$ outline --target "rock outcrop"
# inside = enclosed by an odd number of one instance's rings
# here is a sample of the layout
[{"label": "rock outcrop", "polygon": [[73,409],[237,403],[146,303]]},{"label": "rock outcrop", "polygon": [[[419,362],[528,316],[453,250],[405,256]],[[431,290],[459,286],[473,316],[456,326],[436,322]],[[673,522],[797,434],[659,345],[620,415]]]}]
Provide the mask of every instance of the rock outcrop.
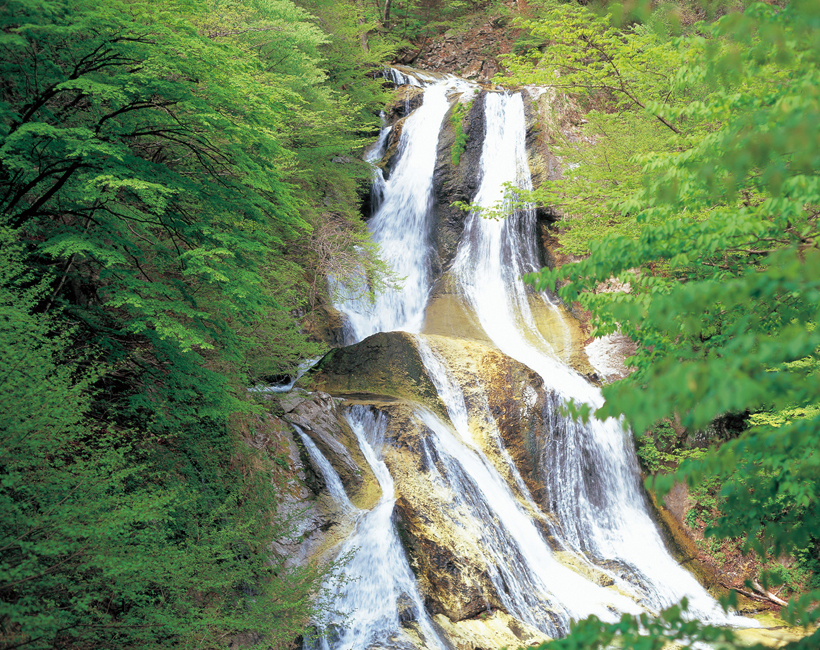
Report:
[{"label": "rock outcrop", "polygon": [[412,335],[402,332],[376,333],[355,345],[332,350],[317,364],[310,378],[313,387],[321,391],[348,397],[355,397],[362,394],[386,396],[422,402],[435,409],[442,409],[436,390],[418,356]]},{"label": "rock outcrop", "polygon": [[[313,441],[338,474],[349,498],[354,505],[363,509],[371,509],[381,495],[377,480],[359,448],[354,435],[339,414],[337,407],[339,400],[323,392],[307,393],[296,391],[286,394],[280,398],[280,403],[285,413],[284,417],[287,421],[300,427]],[[314,469],[316,485],[322,485],[323,480],[319,471]]]},{"label": "rock outcrop", "polygon": [[[466,93],[461,95],[445,117],[439,137],[433,184],[434,197],[432,238],[437,254],[434,272],[437,277],[449,268],[455,256],[464,226],[467,213],[451,204],[457,201],[468,203],[475,197],[480,181],[480,162],[485,131],[484,100],[485,91],[472,94]],[[456,138],[456,132],[452,117],[458,105],[469,108],[461,119],[462,131],[466,141],[457,165],[453,162],[452,151]]]},{"label": "rock outcrop", "polygon": [[[458,497],[437,483],[435,462],[425,441],[431,434],[419,417],[419,410],[427,408],[442,416],[446,414],[420,357],[413,336],[399,332],[376,334],[359,344],[331,352],[319,365],[313,381],[324,389],[346,395],[354,402],[367,403],[388,416],[383,455],[397,488],[396,522],[430,612],[445,614],[452,622],[473,618],[490,609],[504,611],[503,601],[487,569],[487,560],[469,514],[451,508]],[[544,483],[537,465],[544,446],[540,436],[548,409],[541,391],[535,390],[543,383],[535,372],[484,342],[429,336],[424,339],[444,358],[464,392],[473,441],[494,463],[510,486],[518,484],[511,472],[517,471],[536,501],[543,501]],[[520,491],[517,499],[543,524],[542,528],[549,536],[549,522]],[[514,461],[516,470],[510,468],[506,455]]]}]

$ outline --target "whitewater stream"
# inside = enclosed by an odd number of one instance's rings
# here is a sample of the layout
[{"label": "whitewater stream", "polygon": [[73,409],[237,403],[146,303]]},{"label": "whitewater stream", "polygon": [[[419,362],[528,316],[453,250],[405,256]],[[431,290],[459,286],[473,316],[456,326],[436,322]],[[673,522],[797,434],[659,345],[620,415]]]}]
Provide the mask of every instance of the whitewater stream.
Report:
[{"label": "whitewater stream", "polygon": [[[436,151],[442,123],[457,94],[475,90],[461,79],[416,79],[393,71],[394,82],[424,86],[423,103],[404,120],[396,162],[386,181],[380,170],[375,171],[373,213],[368,226],[385,259],[404,285],[379,294],[374,304],[350,299],[336,305],[346,316],[348,344],[380,332],[402,331],[412,333],[420,359],[446,411],[446,417],[420,404],[411,405],[414,423],[423,430],[422,449],[429,493],[442,494],[461,545],[481,561],[499,610],[552,638],[566,634],[571,620],[593,615],[614,622],[624,612],[656,612],[687,597],[691,615],[716,624],[734,624],[738,619],[723,612],[700,584],[668,554],[642,489],[631,437],[616,420],[580,422],[562,413],[562,402],[601,406],[601,393],[568,365],[570,329],[551,297],[528,290],[520,276],[539,269],[535,211],[507,208],[505,219],[488,219],[469,213],[449,274],[451,289],[490,345],[538,374],[543,383],[528,390],[549,405],[549,427],[541,431],[546,497],[535,500],[509,454],[481,386],[472,386],[470,401],[443,351],[443,337],[425,334],[425,313],[433,288],[431,222]],[[327,461],[321,466],[331,492],[356,519],[352,534],[340,545],[339,556],[346,558],[345,581],[334,589],[334,612],[322,622],[326,632],[319,642],[325,650],[363,650],[374,646],[448,648],[445,636],[431,615],[397,531],[394,514],[399,490],[385,462],[387,415],[376,405],[358,404],[346,407],[346,419],[383,492],[376,506],[365,512],[353,508]],[[485,129],[475,204],[489,208],[504,201],[506,184],[525,189],[532,188],[525,143],[525,112],[521,94],[484,93]],[[389,127],[384,128],[368,159],[374,161],[383,155]],[[547,334],[539,324],[545,312],[558,324]],[[405,633],[406,621],[415,622],[415,636]],[[321,453],[311,445],[310,456]]]}]

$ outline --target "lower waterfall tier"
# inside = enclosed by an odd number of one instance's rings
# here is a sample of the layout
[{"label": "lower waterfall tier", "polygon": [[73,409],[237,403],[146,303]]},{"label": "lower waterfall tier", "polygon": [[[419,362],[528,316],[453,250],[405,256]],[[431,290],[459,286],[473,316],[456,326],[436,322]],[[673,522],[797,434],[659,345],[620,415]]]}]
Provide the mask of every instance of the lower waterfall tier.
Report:
[{"label": "lower waterfall tier", "polygon": [[321,643],[328,648],[413,647],[494,647],[503,638],[505,645],[526,645],[565,634],[571,621],[592,614],[615,621],[622,612],[656,611],[685,595],[692,601],[695,615],[718,622],[728,622],[713,600],[670,556],[669,584],[682,585],[669,597],[645,576],[648,569],[616,555],[604,558],[595,548],[578,546],[556,510],[556,496],[550,480],[562,455],[554,453],[555,434],[578,435],[562,421],[559,399],[535,372],[485,342],[393,332],[376,334],[358,344],[333,351],[317,366],[313,384],[343,400],[328,400],[336,417],[335,432],[325,416],[315,432],[304,413],[312,402],[295,400],[296,406],[286,415],[319,445],[329,435],[358,448],[341,455],[324,441],[327,466],[310,459],[316,475],[338,472],[349,496],[361,504],[351,460],[366,461],[360,476],[375,472],[383,496],[355,512],[341,502],[327,509],[327,530],[350,530],[345,540],[325,553],[353,553],[345,570],[345,586],[335,589],[335,608],[347,616],[348,633],[343,616],[316,623],[333,633]]}]

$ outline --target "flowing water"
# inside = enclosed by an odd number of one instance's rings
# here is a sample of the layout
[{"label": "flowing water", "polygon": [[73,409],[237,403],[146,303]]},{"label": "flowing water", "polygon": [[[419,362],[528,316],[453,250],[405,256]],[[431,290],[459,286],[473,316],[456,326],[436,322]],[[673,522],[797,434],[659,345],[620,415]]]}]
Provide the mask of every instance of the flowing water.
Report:
[{"label": "flowing water", "polygon": [[340,307],[346,313],[356,341],[377,332],[399,330],[416,331],[420,328],[431,282],[430,248],[428,241],[431,193],[436,154],[437,138],[429,137],[430,133],[438,133],[443,118],[449,107],[445,87],[437,84],[425,92],[423,104],[408,117],[403,127],[398,148],[399,161],[380,191],[380,207],[368,224],[372,239],[378,245],[385,260],[403,282],[403,290],[389,289],[378,295],[374,306],[364,300],[349,300]]},{"label": "flowing water", "polygon": [[345,416],[356,437],[363,454],[378,480],[382,493],[379,502],[359,519],[353,532],[343,544],[339,556],[347,559],[341,581],[334,577],[333,612],[322,622],[327,634],[318,642],[323,649],[361,650],[373,646],[387,646],[395,648],[413,648],[413,643],[400,624],[415,621],[418,625],[421,639],[428,648],[444,650],[444,646],[432,626],[392,520],[395,503],[394,482],[386,465],[380,457],[386,417],[361,406],[350,408]]},{"label": "flowing water", "polygon": [[[378,245],[383,258],[404,286],[400,289],[388,288],[376,297],[375,304],[363,299],[352,298],[337,306],[347,315],[351,342],[361,340],[376,332],[401,330],[415,332],[421,328],[432,279],[430,236],[431,198],[439,131],[444,117],[450,106],[448,95],[468,87],[464,82],[451,77],[427,87],[422,105],[407,118],[402,128],[397,151],[398,162],[387,180],[377,170],[377,210],[368,223],[372,241]],[[401,78],[405,77],[401,72],[394,71]],[[383,129],[380,139],[386,136]]]},{"label": "flowing water", "polygon": [[[488,577],[508,614],[551,636],[565,634],[570,620],[593,614],[605,620],[616,620],[621,612],[655,611],[688,597],[692,615],[716,623],[732,623],[696,580],[670,556],[653,521],[640,482],[631,436],[614,420],[581,423],[566,416],[560,406],[568,401],[600,407],[602,395],[566,363],[571,330],[547,295],[535,293],[521,282],[521,275],[539,269],[534,211],[513,208],[506,187],[532,188],[526,155],[524,106],[520,94],[487,93],[484,100],[486,123],[476,204],[485,207],[503,206],[507,218],[494,220],[469,214],[450,274],[458,295],[491,342],[503,353],[534,370],[543,380],[543,400],[549,407],[540,464],[546,488],[546,508],[539,510],[503,443],[488,405],[467,408],[463,390],[432,342],[435,337],[415,336],[419,355],[446,408],[449,422],[419,405],[414,416],[428,433],[423,440],[428,480],[453,494],[452,514],[466,542],[481,550]],[[379,206],[368,227],[390,265],[404,280],[403,287],[380,294],[373,305],[353,300],[337,305],[349,318],[352,340],[358,341],[378,331],[421,331],[432,282],[430,232],[432,189],[438,135],[454,85],[450,79],[426,86],[423,103],[404,123],[395,168],[379,190]],[[364,407],[352,407],[347,417],[383,490],[382,500],[359,520],[354,535],[344,543],[342,554],[358,549],[345,569],[352,581],[339,588],[336,603],[350,618],[350,626],[325,644],[340,649],[404,645],[398,611],[412,611],[430,647],[442,645],[432,627],[391,518],[395,502],[393,479],[379,454],[386,417]],[[572,565],[587,567],[608,578],[609,590],[558,558],[558,553],[574,557]],[[539,315],[547,311],[559,324],[548,337],[539,326]],[[486,434],[481,441],[473,440],[474,424],[480,420]],[[382,151],[384,139],[374,149]]]},{"label": "flowing water", "polygon": [[[593,561],[618,562],[634,575],[631,581],[643,593],[642,604],[656,610],[669,605],[687,595],[693,613],[703,618],[722,619],[715,602],[688,572],[681,568],[669,554],[650,515],[640,484],[637,464],[630,436],[616,420],[601,422],[593,419],[586,425],[554,412],[556,424],[548,434],[550,443],[548,483],[551,512],[558,515],[566,545]],[[485,219],[474,213],[470,217],[452,269],[461,289],[489,337],[504,353],[537,371],[544,380],[544,387],[563,399],[598,407],[602,402],[601,393],[557,357],[552,346],[538,330],[531,306],[533,297],[554,308],[545,295],[533,296],[521,280],[521,275],[537,269],[533,210],[518,210],[502,220]],[[474,203],[487,208],[505,200],[505,182],[527,189],[530,185],[525,146],[525,117],[521,95],[487,94],[486,101],[487,129],[481,163],[482,181]]]},{"label": "flowing water", "polygon": [[326,487],[329,493],[339,504],[344,511],[354,512],[358,510],[349,499],[346,493],[341,480],[338,474],[326,458],[307,434],[297,424],[290,424],[300,437],[313,463],[318,467],[325,481]]}]

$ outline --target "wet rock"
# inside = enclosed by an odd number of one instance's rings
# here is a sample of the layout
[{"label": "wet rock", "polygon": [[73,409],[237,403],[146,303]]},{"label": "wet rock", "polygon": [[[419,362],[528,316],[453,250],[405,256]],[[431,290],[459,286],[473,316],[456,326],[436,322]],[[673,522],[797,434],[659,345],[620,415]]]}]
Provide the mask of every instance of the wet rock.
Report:
[{"label": "wet rock", "polygon": [[392,123],[397,120],[408,116],[415,110],[422,105],[424,92],[423,87],[404,85],[397,88],[392,102],[386,106],[385,111],[388,122]]},{"label": "wet rock", "polygon": [[385,180],[389,179],[392,172],[398,161],[399,146],[404,125],[407,118],[405,117],[394,122],[388,137],[384,156],[378,164],[382,169]]},{"label": "wet rock", "polygon": [[[377,481],[357,444],[355,437],[342,417],[337,407],[339,402],[326,393],[319,392],[293,397],[287,395],[280,398],[283,407],[288,409],[285,416],[288,421],[300,427],[313,441],[338,474],[349,498],[357,507],[370,508],[376,503],[380,494]],[[314,470],[315,479],[312,486],[315,492],[320,492],[325,487],[320,471]]]},{"label": "wet rock", "polygon": [[402,593],[397,600],[397,606],[399,619],[401,623],[405,623],[417,620],[419,615],[419,612],[415,602],[413,600],[408,594]]},{"label": "wet rock", "polygon": [[305,486],[314,472],[308,462],[304,459],[289,427],[282,427],[277,432],[279,447],[286,450],[285,458],[291,474],[291,478],[281,491],[277,511],[277,521],[287,522],[287,532],[271,544],[271,550],[281,557],[286,558],[285,566],[304,566],[310,558],[314,556],[325,543],[325,534],[330,520],[321,504],[311,498],[311,493]]},{"label": "wet rock", "polygon": [[331,305],[318,305],[304,322],[305,331],[314,340],[322,341],[331,347],[341,347],[347,343],[347,333],[349,328],[347,324],[347,316]]},{"label": "wet rock", "polygon": [[[446,514],[453,495],[438,493],[422,478],[414,481],[411,477],[403,477],[401,490],[408,493],[397,501],[395,511],[407,553],[419,581],[419,586],[425,597],[425,603],[430,613],[443,613],[450,619],[456,621],[471,618],[486,610],[488,606],[501,607],[501,603],[486,568],[486,559],[479,546],[469,537],[459,538],[459,526],[453,527]],[[403,460],[399,457],[390,459],[391,473]]]},{"label": "wet rock", "polygon": [[468,650],[505,648],[516,648],[539,645],[551,640],[548,636],[536,629],[524,623],[517,621],[504,612],[499,611],[485,612],[477,617],[469,620],[454,622],[441,615],[435,616],[434,622],[446,636],[455,650]]},{"label": "wet rock", "polygon": [[470,104],[470,109],[462,120],[462,130],[467,139],[465,151],[461,154],[459,164],[453,165],[451,153],[456,136],[451,117],[456,105],[445,116],[439,138],[433,184],[435,199],[432,235],[437,254],[436,275],[446,271],[452,264],[465,223],[467,213],[451,204],[456,201],[470,203],[476,194],[480,180],[480,161],[485,130],[484,91],[471,97],[462,96],[459,101]]},{"label": "wet rock", "polygon": [[[466,407],[475,421],[471,423],[473,438],[504,474],[507,464],[495,439],[500,435],[506,452],[510,455],[533,497],[537,500],[543,495],[544,482],[538,468],[543,448],[543,431],[547,423],[544,416],[547,405],[545,393],[540,390],[543,382],[539,375],[523,364],[502,353],[490,343],[455,339],[442,336],[426,336],[427,343],[444,358],[458,383],[463,387]],[[509,484],[515,484],[515,480],[506,475]]]},{"label": "wet rock", "polygon": [[[334,467],[347,488],[354,489],[358,488],[361,484],[360,468],[353,459],[350,452],[339,439],[344,437],[333,400],[329,395],[320,392],[314,394],[310,400],[302,399],[296,405],[287,415],[287,419],[298,426],[311,438]],[[287,397],[284,401],[288,403]]]},{"label": "wet rock", "polygon": [[471,534],[463,535],[464,526],[452,525],[458,514],[453,512],[454,494],[435,480],[435,450],[424,445],[426,438],[431,434],[416,414],[421,405],[403,401],[384,401],[370,407],[388,416],[381,453],[395,484],[397,499],[393,516],[393,521],[418,581],[428,612],[445,614],[453,620],[460,620],[478,615],[490,606],[498,608],[502,605],[487,571],[485,555],[477,538]]},{"label": "wet rock", "polygon": [[468,307],[458,289],[458,285],[449,273],[445,273],[436,282],[431,289],[430,295],[425,313],[425,320],[421,331],[426,334],[457,337],[463,339],[471,339],[492,344],[473,311]]},{"label": "wet rock", "polygon": [[579,556],[572,552],[562,551],[557,551],[554,555],[558,561],[597,585],[604,587],[609,587],[615,584],[614,579],[604,571],[595,566],[583,561]]},{"label": "wet rock", "polygon": [[435,387],[430,380],[418,355],[412,335],[402,332],[376,333],[355,345],[333,350],[317,365],[311,379],[315,389],[336,395],[347,396],[362,394],[390,396],[418,401],[437,409],[441,407]]},{"label": "wet rock", "polygon": [[290,413],[300,405],[307,401],[310,397],[310,392],[299,389],[294,389],[289,392],[277,396],[278,400],[283,412],[286,414]]}]

